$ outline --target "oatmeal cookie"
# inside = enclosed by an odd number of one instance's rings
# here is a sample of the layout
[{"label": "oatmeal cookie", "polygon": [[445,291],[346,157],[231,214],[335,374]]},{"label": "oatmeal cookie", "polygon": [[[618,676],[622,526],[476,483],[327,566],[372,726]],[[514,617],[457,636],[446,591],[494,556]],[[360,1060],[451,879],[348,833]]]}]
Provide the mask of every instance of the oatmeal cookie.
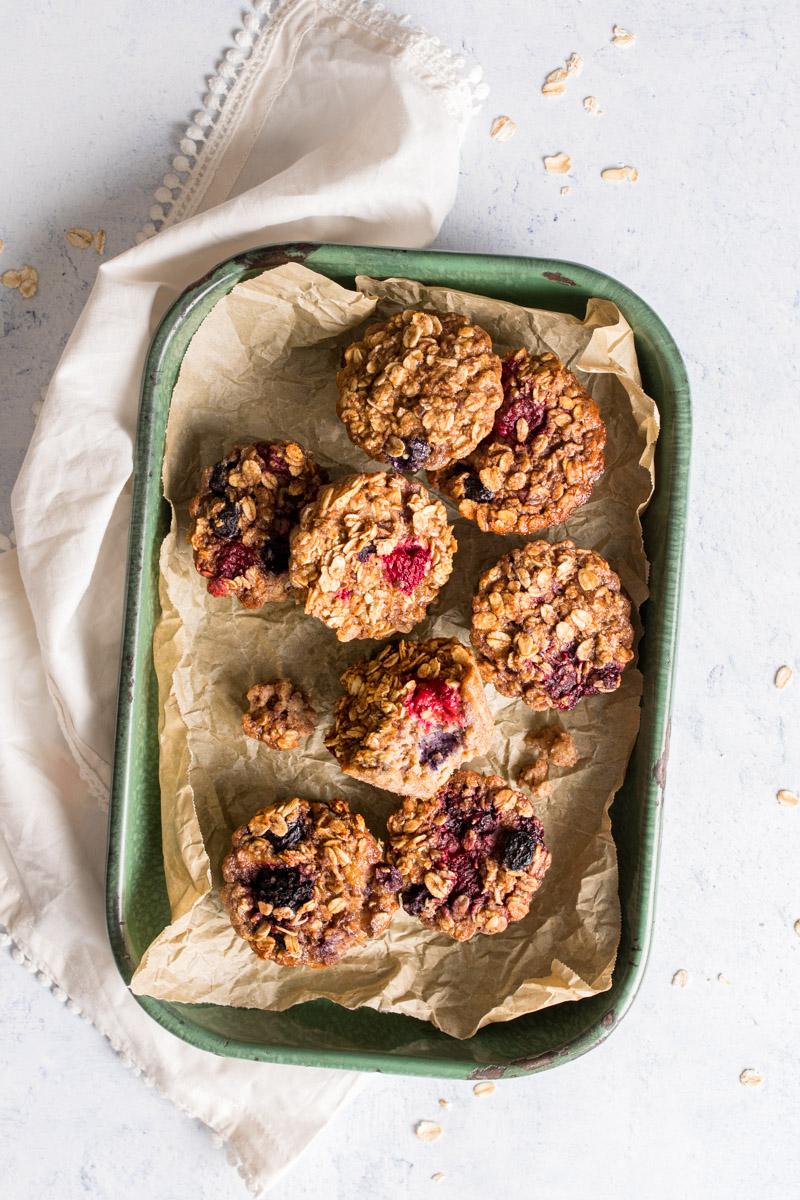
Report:
[{"label": "oatmeal cookie", "polygon": [[495,415],[493,430],[469,457],[430,474],[430,484],[454,501],[462,515],[476,522],[483,531],[529,534],[561,522],[587,501],[604,468],[605,427],[595,402],[568,369],[551,352],[532,357],[523,348],[503,362],[504,401]]},{"label": "oatmeal cookie", "polygon": [[260,810],[233,834],[231,851],[224,860],[222,897],[234,929],[259,957],[287,966],[326,967],[336,962],[350,949],[385,932],[398,905],[399,872],[384,861],[381,846],[368,830],[362,816],[353,814],[343,798],[324,803],[297,798]]},{"label": "oatmeal cookie", "polygon": [[510,922],[523,920],[550,864],[551,856],[544,843],[543,829],[528,798],[500,777],[459,769],[431,799],[408,798],[388,820],[389,839],[388,856],[402,877],[402,900],[404,909],[428,926],[463,942],[478,933],[493,934],[502,932]]},{"label": "oatmeal cookie", "polygon": [[346,693],[337,703],[334,723],[325,741],[346,774],[400,795],[431,796],[458,765],[488,750],[494,734],[493,722],[472,651],[455,639],[437,638],[424,641],[401,640],[380,650],[373,658],[354,664],[341,676]]},{"label": "oatmeal cookie", "polygon": [[297,749],[301,741],[313,732],[316,721],[316,712],[302,691],[287,679],[279,679],[267,683],[255,685],[246,692],[250,711],[242,715],[242,727],[246,736],[260,741],[272,749],[283,750]]},{"label": "oatmeal cookie", "polygon": [[436,469],[469,453],[491,429],[494,413],[502,401],[501,360],[493,351],[490,336],[463,315],[405,310],[382,322],[368,326],[361,340],[347,346],[337,378],[339,393],[337,410],[351,440],[368,455],[401,471],[415,472],[423,467]]},{"label": "oatmeal cookie", "polygon": [[342,642],[357,638],[385,638],[396,632],[407,632],[424,617],[427,608],[450,576],[456,544],[444,505],[417,482],[391,472],[349,476],[322,489],[315,503],[305,509],[291,544],[290,581],[307,613],[328,625]]},{"label": "oatmeal cookie", "polygon": [[528,543],[504,556],[481,577],[473,600],[472,639],[482,676],[505,696],[520,696],[533,709],[571,710],[583,696],[612,692],[619,686],[622,670],[633,657],[633,630],[630,619],[630,602],[621,590],[620,580],[604,558],[592,551],[578,548],[569,539],[553,545],[541,540]]},{"label": "oatmeal cookie", "polygon": [[209,579],[208,592],[215,597],[233,595],[246,608],[259,608],[266,602],[286,600],[290,596],[288,575],[289,537],[298,520],[301,508],[315,498],[327,475],[306,451],[295,442],[270,441],[234,448],[228,456],[203,472],[199,492],[190,503],[189,512],[195,523],[190,539],[197,571]]}]

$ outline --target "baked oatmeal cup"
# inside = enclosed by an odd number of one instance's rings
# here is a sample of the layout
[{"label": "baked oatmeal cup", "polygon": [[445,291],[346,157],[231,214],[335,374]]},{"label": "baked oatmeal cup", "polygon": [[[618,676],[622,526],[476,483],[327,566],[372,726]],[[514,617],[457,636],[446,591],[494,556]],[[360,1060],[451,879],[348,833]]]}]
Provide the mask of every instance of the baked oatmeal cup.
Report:
[{"label": "baked oatmeal cup", "polygon": [[408,798],[388,820],[388,857],[401,874],[403,909],[429,927],[464,942],[479,933],[494,934],[504,931],[508,924],[524,918],[551,862],[551,855],[544,843],[544,832],[529,798],[496,775],[483,775],[471,770],[456,771],[432,798]]},{"label": "baked oatmeal cup", "polygon": [[188,510],[195,523],[190,538],[197,572],[209,579],[208,592],[214,597],[233,596],[246,608],[257,608],[268,602],[285,601],[290,595],[288,570],[290,534],[296,525],[303,506],[314,499],[327,476],[308,452],[295,442],[269,441],[234,447],[230,454],[202,473],[199,493],[192,500]]},{"label": "baked oatmeal cup", "polygon": [[588,499],[604,468],[605,427],[595,402],[570,371],[551,353],[532,356],[523,348],[503,361],[504,402],[496,412],[492,431],[469,456],[429,475],[430,484],[455,502],[460,513],[488,532],[530,534],[562,522]]},{"label": "baked oatmeal cup", "polygon": [[316,501],[305,508],[291,543],[289,580],[306,612],[331,628],[342,642],[357,638],[383,639],[396,632],[407,632],[418,623],[450,575],[456,544],[444,505],[416,481],[389,471],[351,476],[322,488]]},{"label": "baked oatmeal cup", "polygon": [[284,966],[326,967],[339,961],[349,950],[385,932],[398,906],[399,872],[384,861],[381,845],[368,830],[362,816],[352,813],[343,798],[324,803],[295,798],[259,811],[232,835],[232,848],[221,866],[225,883],[220,892],[234,929],[259,957]]},{"label": "baked oatmeal cup", "polygon": [[367,327],[362,338],[345,348],[342,367],[337,374],[339,393],[337,410],[351,440],[369,456],[404,472],[438,468],[469,453],[490,432],[495,411],[502,402],[501,361],[493,351],[489,334],[458,313],[423,312],[410,309]]},{"label": "baked oatmeal cup", "polygon": [[630,601],[622,590],[619,578],[604,558],[593,551],[578,548],[569,539],[553,545],[538,539],[504,556],[480,578],[473,602],[471,638],[483,678],[505,696],[522,698],[532,709],[571,710],[583,697],[614,691],[620,684],[622,671],[633,658],[633,632]]},{"label": "baked oatmeal cup", "polygon": [[423,641],[401,640],[380,650],[373,658],[354,664],[341,676],[346,693],[337,701],[334,724],[324,740],[344,773],[399,795],[431,796],[458,765],[489,750],[495,729],[473,653],[456,639],[436,638]]}]

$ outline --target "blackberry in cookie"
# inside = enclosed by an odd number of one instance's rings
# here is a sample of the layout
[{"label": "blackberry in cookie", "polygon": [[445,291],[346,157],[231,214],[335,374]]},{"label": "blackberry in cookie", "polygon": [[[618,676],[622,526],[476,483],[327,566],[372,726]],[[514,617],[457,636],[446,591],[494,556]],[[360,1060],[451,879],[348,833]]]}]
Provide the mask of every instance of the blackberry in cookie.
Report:
[{"label": "blackberry in cookie", "polygon": [[315,498],[327,475],[301,446],[294,442],[272,441],[234,447],[228,456],[203,472],[199,492],[192,500],[188,510],[195,523],[190,537],[196,570],[208,580],[208,592],[215,597],[235,596],[245,608],[257,608],[268,602],[286,600],[289,596],[289,540],[303,506]]},{"label": "blackberry in cookie", "polygon": [[407,310],[367,327],[362,338],[345,348],[342,367],[337,374],[339,397],[337,410],[351,440],[369,456],[404,472],[439,468],[468,454],[491,429],[495,411],[502,401],[501,360],[493,351],[489,334],[460,314]]},{"label": "blackberry in cookie", "polygon": [[431,798],[407,798],[400,809],[388,818],[388,858],[402,876],[402,907],[425,925],[464,942],[479,933],[494,934],[504,931],[509,923],[525,918],[552,858],[545,844],[543,829],[528,798],[500,777],[459,769]]},{"label": "blackberry in cookie", "polygon": [[407,632],[420,621],[451,573],[456,544],[444,505],[417,482],[391,472],[349,476],[322,489],[315,503],[305,508],[291,546],[290,581],[307,613],[328,625],[342,642],[357,638],[385,638],[396,632]]},{"label": "blackberry in cookie", "polygon": [[620,684],[622,671],[633,658],[633,629],[630,618],[631,604],[621,588],[620,580],[605,559],[591,550],[577,548],[572,541],[566,540],[553,545],[544,541],[533,541],[504,556],[481,577],[473,601],[471,638],[482,676],[505,696],[520,697],[533,709],[570,711],[584,697],[614,691]]},{"label": "blackberry in cookie", "polygon": [[381,845],[369,832],[361,815],[352,814],[343,798],[324,803],[297,798],[260,810],[233,834],[231,851],[224,860],[222,898],[234,929],[259,957],[284,966],[326,967],[339,961],[349,950],[385,932],[398,906],[399,872],[384,861]]},{"label": "blackberry in cookie", "polygon": [[337,703],[334,723],[325,740],[344,773],[400,795],[431,796],[454,770],[466,761],[489,750],[495,728],[472,652],[455,639],[436,638],[423,641],[401,640],[380,650],[373,658],[354,664],[341,677],[346,693]]},{"label": "blackberry in cookie", "polygon": [[561,522],[587,501],[604,468],[605,427],[595,402],[570,371],[551,353],[532,356],[523,348],[503,362],[504,401],[496,412],[492,431],[469,456],[430,474],[430,484],[454,501],[462,515],[476,522],[481,529],[488,532],[530,534]]}]

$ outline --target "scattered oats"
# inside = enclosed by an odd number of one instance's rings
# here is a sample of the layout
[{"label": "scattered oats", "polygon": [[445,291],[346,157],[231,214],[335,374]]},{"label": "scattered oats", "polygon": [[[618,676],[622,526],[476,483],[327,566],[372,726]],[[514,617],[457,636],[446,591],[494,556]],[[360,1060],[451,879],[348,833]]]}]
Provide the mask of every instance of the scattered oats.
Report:
[{"label": "scattered oats", "polygon": [[632,46],[636,39],[636,35],[615,24],[612,31],[613,35],[611,41],[615,45],[625,48]]},{"label": "scattered oats", "polygon": [[13,289],[17,289],[20,285],[22,276],[20,271],[16,270],[8,270],[0,277],[0,281],[6,288]]},{"label": "scattered oats", "polygon": [[490,137],[501,142],[507,142],[513,137],[517,130],[517,125],[510,117],[504,115],[496,117],[490,128]]},{"label": "scattered oats", "polygon": [[689,975],[687,969],[680,969],[674,973],[671,982],[672,986],[676,987],[685,988],[689,981]]},{"label": "scattered oats", "polygon": [[583,101],[583,106],[586,112],[592,115],[601,115],[601,111],[598,100],[595,96],[590,95],[585,97]]},{"label": "scattered oats", "polygon": [[12,548],[12,541],[7,535],[0,533],[0,553],[4,553],[8,551]]},{"label": "scattered oats", "polygon": [[418,1122],[415,1128],[416,1136],[421,1140],[428,1142],[436,1140],[442,1135],[443,1131],[441,1126],[431,1121],[423,1120]]},{"label": "scattered oats", "polygon": [[746,1087],[757,1087],[763,1083],[763,1077],[752,1069],[748,1068],[743,1070],[739,1076],[739,1082]]},{"label": "scattered oats", "polygon": [[439,1182],[445,1178],[444,1173],[440,1171],[438,1171],[432,1174],[431,1179],[434,1182]]},{"label": "scattered oats", "polygon": [[0,252],[1,254],[4,248],[4,241],[1,237],[0,240]]},{"label": "scattered oats", "polygon": [[446,1109],[450,1108],[450,1103],[447,1099],[443,1098],[439,1098],[438,1103],[441,1108]]},{"label": "scattered oats", "polygon": [[87,229],[75,227],[66,231],[66,237],[69,244],[76,248],[83,249],[87,249],[91,247],[93,242],[93,233]]},{"label": "scattered oats", "polygon": [[99,229],[94,233],[93,243],[95,251],[98,255],[102,255],[104,252],[106,240],[106,233],[104,229]]},{"label": "scattered oats", "polygon": [[583,69],[584,61],[582,57],[577,53],[573,52],[566,61],[566,70],[569,75],[579,75]]},{"label": "scattered oats", "polygon": [[478,1097],[492,1095],[496,1090],[496,1085],[492,1082],[488,1081],[475,1084],[473,1088],[473,1094]]},{"label": "scattered oats", "polygon": [[716,977],[718,982],[725,985],[730,986],[732,985],[730,980],[720,972]]},{"label": "scattered oats", "polygon": [[560,195],[565,196],[571,193],[571,187],[568,185],[566,185],[561,187],[560,191]]},{"label": "scattered oats", "polygon": [[796,807],[800,802],[800,797],[795,793],[787,789],[780,789],[777,793],[777,798],[780,804],[790,807]]},{"label": "scattered oats", "polygon": [[793,673],[791,668],[787,665],[783,665],[776,672],[774,680],[775,686],[780,689],[785,688],[791,680]]},{"label": "scattered oats", "polygon": [[607,182],[627,182],[635,183],[638,179],[639,175],[637,170],[631,166],[625,164],[625,166],[606,168],[601,171],[601,178]]},{"label": "scattered oats", "polygon": [[570,156],[562,152],[552,156],[544,156],[543,160],[546,172],[556,174],[562,174],[567,173],[571,169],[572,163]]},{"label": "scattered oats", "polygon": [[797,919],[794,923],[793,927],[796,934],[800,937],[800,919]]},{"label": "scattered oats", "polygon": [[541,89],[543,95],[559,95],[564,93],[566,89],[566,84],[569,75],[568,70],[564,67],[559,67],[548,74]]},{"label": "scattered oats", "polygon": [[29,265],[22,267],[20,274],[21,280],[19,287],[20,294],[25,298],[30,299],[37,293],[38,287],[38,271]]}]

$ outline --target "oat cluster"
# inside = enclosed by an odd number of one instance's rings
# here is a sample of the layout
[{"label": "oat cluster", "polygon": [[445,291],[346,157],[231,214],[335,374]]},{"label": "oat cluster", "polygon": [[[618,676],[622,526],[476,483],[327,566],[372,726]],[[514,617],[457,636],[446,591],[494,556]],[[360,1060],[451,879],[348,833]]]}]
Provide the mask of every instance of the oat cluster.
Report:
[{"label": "oat cluster", "polygon": [[521,768],[518,775],[518,782],[529,788],[535,796],[549,794],[548,776],[550,765],[567,768],[576,764],[578,760],[577,749],[570,733],[556,726],[547,726],[540,730],[531,732],[526,735],[525,742],[536,752],[536,757]]},{"label": "oat cluster", "polygon": [[259,957],[287,966],[326,967],[338,961],[348,950],[385,932],[398,905],[400,875],[384,861],[381,846],[368,830],[361,814],[352,814],[345,800],[336,798],[328,804],[293,798],[277,806],[262,809],[233,834],[232,849],[223,862],[224,885],[220,893],[235,930]]},{"label": "oat cluster", "polygon": [[472,639],[482,677],[505,696],[520,696],[531,708],[570,710],[584,697],[617,689],[623,668],[633,657],[633,630],[630,619],[630,602],[622,592],[619,578],[603,557],[566,540],[553,545],[543,541],[530,542],[504,556],[481,577],[473,602]]},{"label": "oat cluster", "polygon": [[472,651],[455,639],[436,638],[423,641],[402,640],[383,648],[370,659],[353,664],[341,677],[345,692],[336,705],[334,724],[324,742],[346,774],[401,795],[431,796],[460,764],[488,750],[493,737],[494,725]]},{"label": "oat cluster", "polygon": [[427,609],[451,574],[456,544],[444,505],[417,482],[394,472],[378,472],[347,477],[323,488],[316,501],[305,508],[291,545],[290,582],[306,612],[328,625],[342,642],[357,638],[385,638],[396,632],[407,632],[423,618]]},{"label": "oat cluster", "polygon": [[543,829],[528,798],[497,775],[485,776],[471,770],[458,770],[432,798],[408,798],[389,819],[388,859],[398,870],[403,880],[402,899],[404,909],[424,924],[463,942],[478,933],[495,934],[504,931],[509,923],[525,918],[552,858],[544,843]]},{"label": "oat cluster", "polygon": [[503,367],[504,401],[496,413],[492,431],[469,457],[430,475],[431,484],[454,501],[462,515],[476,522],[483,531],[529,534],[562,522],[588,499],[604,467],[605,426],[595,402],[570,371],[551,353],[532,356],[523,348],[505,360]]},{"label": "oat cluster", "polygon": [[337,378],[339,393],[337,410],[351,440],[369,456],[405,472],[439,468],[471,452],[491,428],[494,413],[502,401],[501,362],[493,350],[489,335],[463,315],[406,310],[367,328],[362,338],[346,348]]},{"label": "oat cluster", "polygon": [[247,693],[249,712],[242,714],[242,727],[246,736],[260,741],[272,749],[283,750],[293,750],[314,731],[316,720],[316,712],[303,692],[287,678],[252,686]]}]

